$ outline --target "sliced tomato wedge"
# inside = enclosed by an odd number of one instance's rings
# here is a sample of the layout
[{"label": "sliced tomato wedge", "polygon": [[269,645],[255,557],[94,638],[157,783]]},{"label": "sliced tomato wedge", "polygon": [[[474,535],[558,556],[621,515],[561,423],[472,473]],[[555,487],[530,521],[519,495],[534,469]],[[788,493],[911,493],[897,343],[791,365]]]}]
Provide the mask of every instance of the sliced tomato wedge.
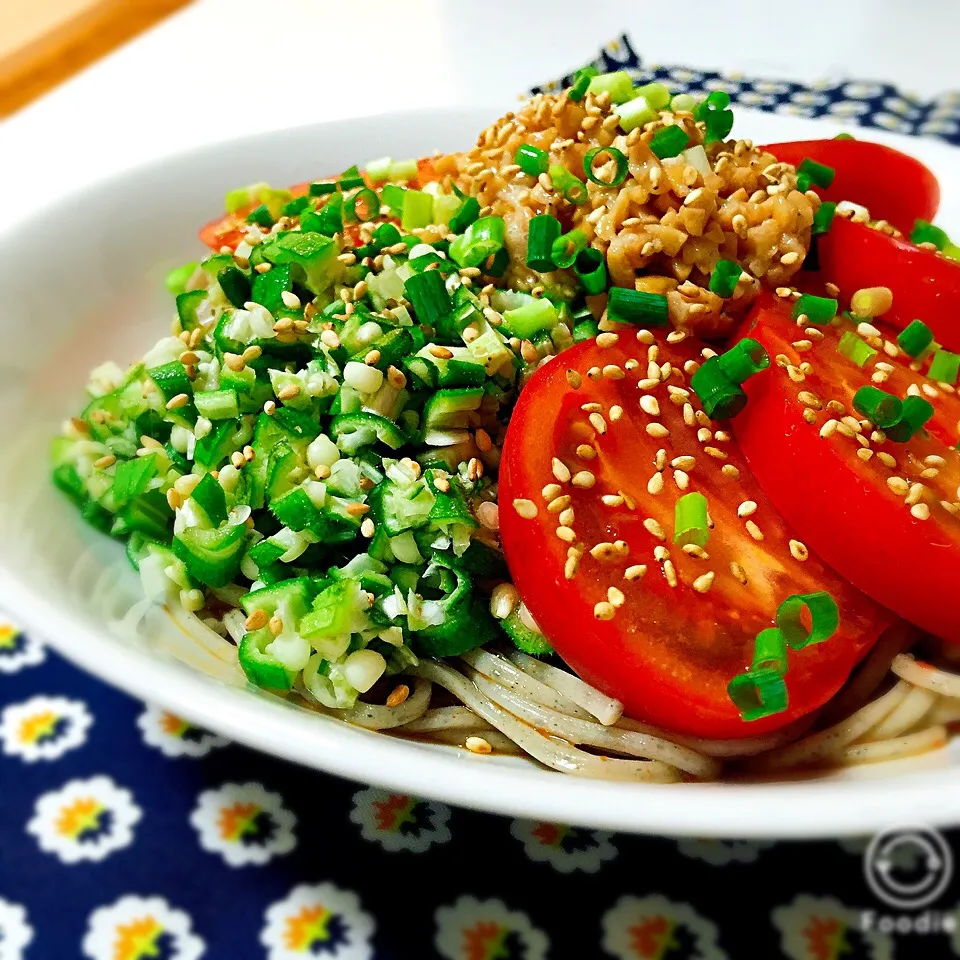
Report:
[{"label": "sliced tomato wedge", "polygon": [[[510,421],[499,471],[500,532],[510,570],[524,603],[564,660],[589,682],[625,703],[628,715],[678,733],[713,738],[733,738],[776,729],[824,704],[843,684],[851,670],[892,618],[806,550],[761,490],[727,429],[708,420],[687,384],[683,366],[701,359],[702,344],[692,338],[670,344],[661,334],[650,349],[625,330],[616,345],[600,347],[594,340],[574,347],[539,370],[524,389]],[[755,636],[773,625],[778,605],[790,595],[828,591],[840,607],[842,624],[830,640],[789,654],[787,710],[749,722],[742,719],[726,690],[731,679],[751,665]],[[677,498],[695,490],[706,496],[713,525],[702,557],[673,543]]]},{"label": "sliced tomato wedge", "polygon": [[[842,333],[856,329],[842,318],[809,334],[795,324],[789,305],[769,297],[758,304],[745,329],[780,361],[747,382],[748,406],[734,421],[736,436],[763,491],[809,547],[864,592],[918,626],[948,640],[960,642],[960,621],[954,604],[960,577],[960,490],[960,454],[955,447],[960,427],[960,402],[953,390],[944,390],[910,367],[911,358],[898,350],[892,336],[867,337],[879,351],[862,369],[837,349]],[[932,403],[935,417],[913,439],[900,444],[884,438],[853,406],[854,392],[868,383],[901,398],[918,391]]]},{"label": "sliced tomato wedge", "polygon": [[830,230],[819,238],[818,247],[820,268],[824,277],[837,285],[846,298],[863,287],[886,286],[893,292],[893,308],[883,320],[902,329],[914,319],[921,319],[932,329],[938,342],[954,350],[960,350],[960,322],[957,315],[957,306],[960,302],[960,264],[933,251],[920,249],[905,239],[891,236],[864,223],[856,223],[836,216]]},{"label": "sliced tomato wedge", "polygon": [[936,177],[927,167],[915,158],[884,145],[856,139],[822,139],[769,144],[765,149],[782,161],[797,165],[805,158],[827,165],[836,172],[830,188],[814,188],[823,199],[837,201],[847,200],[868,207],[873,218],[886,220],[904,232],[910,232],[917,218],[932,220],[939,206],[940,192]]},{"label": "sliced tomato wedge", "polygon": [[[213,219],[201,228],[199,235],[202,242],[217,253],[224,246],[234,249],[242,240],[248,226],[245,219],[256,205],[252,204],[231,213],[227,213]],[[438,170],[438,158],[427,157],[417,160],[418,171],[417,176],[407,184],[414,188],[419,188],[430,182],[440,179],[441,175]],[[289,188],[293,197],[302,196],[309,191],[310,181],[296,184]],[[359,227],[348,228],[348,238],[355,246],[359,235]]]}]

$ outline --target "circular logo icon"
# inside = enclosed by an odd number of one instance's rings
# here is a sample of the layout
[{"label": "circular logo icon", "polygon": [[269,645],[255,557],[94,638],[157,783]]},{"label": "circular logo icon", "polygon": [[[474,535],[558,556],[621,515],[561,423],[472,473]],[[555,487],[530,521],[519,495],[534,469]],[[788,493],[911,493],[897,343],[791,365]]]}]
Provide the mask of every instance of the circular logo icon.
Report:
[{"label": "circular logo icon", "polygon": [[931,904],[945,891],[953,876],[953,858],[952,851],[942,835],[931,827],[917,826],[889,827],[873,837],[864,855],[864,875],[869,888],[880,901],[893,908],[907,910],[919,910]]}]

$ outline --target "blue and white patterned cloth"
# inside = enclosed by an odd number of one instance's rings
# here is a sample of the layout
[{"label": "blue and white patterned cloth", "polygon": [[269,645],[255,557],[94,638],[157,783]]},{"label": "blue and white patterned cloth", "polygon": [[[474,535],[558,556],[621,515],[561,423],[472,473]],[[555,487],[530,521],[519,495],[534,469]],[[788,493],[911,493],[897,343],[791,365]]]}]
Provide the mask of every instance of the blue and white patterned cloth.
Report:
[{"label": "blue and white patterned cloth", "polygon": [[[632,47],[628,36],[624,35],[606,45],[592,64],[601,72],[628,70],[638,84],[658,80],[675,92],[699,94],[714,90],[725,90],[734,102],[756,109],[803,117],[825,117],[866,127],[873,127],[904,134],[934,136],[955,144],[960,143],[960,91],[947,92],[929,101],[884,82],[847,80],[818,82],[808,86],[796,82],[746,76],[738,72],[722,72],[644,62]],[[535,88],[533,92],[560,90],[573,81],[572,74]]]},{"label": "blue and white patterned cloth", "polygon": [[[87,676],[13,627],[0,625],[0,960],[310,960],[773,960],[895,960],[960,956],[960,933],[901,936],[859,931],[860,910],[879,908],[862,878],[861,859],[867,840],[796,844],[636,837],[453,810],[438,802],[366,788],[248,751],[151,706],[145,706]],[[639,79],[659,79],[686,90],[723,87],[739,102],[795,113],[854,117],[860,123],[956,139],[960,95],[925,105],[879,83],[812,87],[640,64],[625,37],[606,48],[597,64],[603,70],[629,67]]]}]

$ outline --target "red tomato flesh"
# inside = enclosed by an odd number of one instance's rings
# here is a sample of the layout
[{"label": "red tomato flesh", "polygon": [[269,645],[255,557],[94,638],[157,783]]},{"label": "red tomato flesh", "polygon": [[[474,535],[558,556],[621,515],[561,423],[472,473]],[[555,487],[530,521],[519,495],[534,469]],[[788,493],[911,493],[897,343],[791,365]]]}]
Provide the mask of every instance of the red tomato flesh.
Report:
[{"label": "red tomato flesh", "polygon": [[[627,329],[614,346],[600,347],[593,341],[576,346],[539,370],[522,392],[508,427],[500,470],[500,532],[509,567],[523,601],[564,660],[587,681],[624,702],[628,715],[678,733],[713,738],[733,738],[775,730],[826,703],[892,618],[811,554],[804,561],[793,557],[789,543],[797,537],[771,505],[724,427],[708,420],[688,386],[683,366],[701,360],[702,344],[692,338],[669,344],[660,333],[651,351]],[[743,721],[726,690],[732,677],[750,666],[755,635],[774,624],[775,611],[786,596],[828,590],[841,608],[841,629],[827,642],[789,653],[787,711],[750,722]],[[676,501],[692,490],[706,495],[713,525],[701,559],[673,543]],[[595,605],[620,600],[612,619],[598,619]],[[517,500],[533,503],[537,516],[527,519],[513,506]],[[561,523],[573,523],[574,544],[557,536]],[[568,370],[581,378],[580,389],[570,389]]]},{"label": "red tomato flesh", "polygon": [[[769,298],[759,303],[744,330],[764,345],[775,362],[769,370],[746,381],[749,404],[734,422],[735,433],[751,468],[770,500],[808,545],[833,568],[874,599],[915,624],[945,639],[960,642],[960,620],[954,606],[960,577],[960,490],[960,455],[955,447],[960,427],[960,401],[951,389],[944,390],[910,367],[912,359],[897,349],[893,334],[871,339],[880,352],[861,369],[836,349],[841,335],[855,326],[841,318],[824,327],[796,326],[787,303]],[[852,404],[856,389],[870,383],[901,398],[918,388],[934,407],[934,418],[911,440],[902,444],[884,439]],[[832,435],[822,436],[825,423],[835,421]],[[913,365],[925,370],[929,361]],[[879,330],[881,321],[870,321]]]},{"label": "red tomato flesh", "polygon": [[857,223],[837,217],[828,233],[819,238],[818,247],[820,268],[824,277],[837,285],[847,299],[860,288],[886,285],[893,294],[893,308],[883,319],[901,329],[915,319],[921,319],[932,329],[937,341],[952,350],[960,350],[960,325],[955,311],[960,300],[960,264],[935,252],[918,248],[904,239],[891,236],[864,223]]},{"label": "red tomato flesh", "polygon": [[881,144],[852,139],[821,139],[770,144],[764,148],[780,160],[798,166],[805,157],[830,167],[836,172],[830,188],[814,188],[823,199],[835,201],[847,200],[867,207],[874,219],[885,219],[904,232],[910,232],[917,218],[933,220],[939,206],[940,192],[936,177],[927,167],[913,157]]}]

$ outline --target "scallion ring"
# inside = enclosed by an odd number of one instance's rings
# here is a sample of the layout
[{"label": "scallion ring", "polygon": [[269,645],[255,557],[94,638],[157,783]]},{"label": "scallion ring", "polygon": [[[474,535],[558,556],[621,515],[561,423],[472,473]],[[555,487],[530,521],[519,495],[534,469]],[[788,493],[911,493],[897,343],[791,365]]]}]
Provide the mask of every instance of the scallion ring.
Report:
[{"label": "scallion ring", "polygon": [[[608,187],[616,187],[623,183],[628,173],[628,159],[618,148],[607,146],[595,147],[588,151],[584,157],[583,164],[584,171],[589,180],[601,186]],[[601,166],[605,166],[611,159],[615,163],[615,169],[613,178],[605,180],[597,176],[594,167],[596,158],[603,153],[610,159],[604,160]]]},{"label": "scallion ring", "polygon": [[[807,646],[828,640],[839,628],[839,611],[835,599],[826,591],[819,591],[814,593],[793,595],[784,600],[779,606],[776,613],[776,623],[786,642],[792,649],[799,650]],[[810,627],[805,626],[802,618],[805,609],[810,619]]]}]

